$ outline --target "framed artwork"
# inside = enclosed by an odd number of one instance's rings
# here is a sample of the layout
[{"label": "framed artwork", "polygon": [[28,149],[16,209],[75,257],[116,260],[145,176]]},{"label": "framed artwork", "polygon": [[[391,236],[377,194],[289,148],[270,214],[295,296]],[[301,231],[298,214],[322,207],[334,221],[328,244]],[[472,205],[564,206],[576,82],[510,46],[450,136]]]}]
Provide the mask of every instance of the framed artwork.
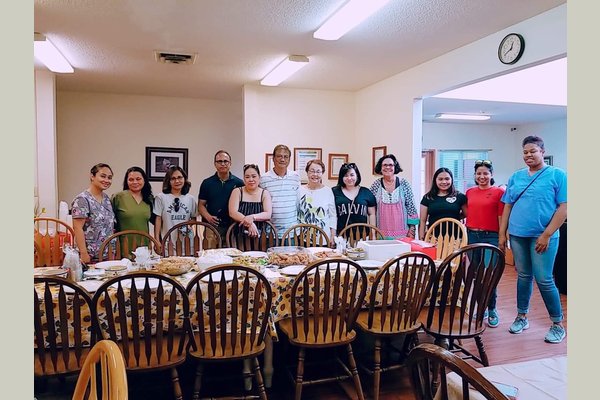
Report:
[{"label": "framed artwork", "polygon": [[182,148],[150,147],[146,147],[146,171],[149,181],[162,181],[169,167],[174,166],[180,166],[188,173],[188,149]]},{"label": "framed artwork", "polygon": [[265,153],[265,168],[263,172],[266,172],[274,168],[273,154],[272,153]]},{"label": "framed artwork", "polygon": [[551,155],[547,156],[544,156],[544,161],[547,165],[552,166],[553,166],[553,156]]},{"label": "framed artwork", "polygon": [[348,154],[330,153],[328,157],[328,179],[337,180],[339,175],[339,171],[342,165],[348,162],[348,158],[349,158]]},{"label": "framed artwork", "polygon": [[376,174],[375,169],[375,167],[380,158],[387,154],[387,146],[380,146],[378,147],[373,147],[372,150],[372,172],[374,175]]},{"label": "framed artwork", "polygon": [[310,160],[317,159],[322,159],[322,148],[294,148],[294,170],[296,170],[300,176],[302,183],[308,183],[308,178],[305,169],[306,165]]}]

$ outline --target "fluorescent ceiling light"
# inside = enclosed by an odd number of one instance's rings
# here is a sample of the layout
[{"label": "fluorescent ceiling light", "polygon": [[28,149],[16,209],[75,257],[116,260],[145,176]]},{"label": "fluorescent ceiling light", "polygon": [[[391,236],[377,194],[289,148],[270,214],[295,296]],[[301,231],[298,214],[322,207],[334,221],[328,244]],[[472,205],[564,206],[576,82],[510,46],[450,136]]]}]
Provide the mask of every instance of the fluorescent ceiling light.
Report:
[{"label": "fluorescent ceiling light", "polygon": [[318,39],[327,40],[336,40],[355,27],[390,1],[388,0],[350,0],[335,13],[318,29],[314,32],[313,37]]},{"label": "fluorescent ceiling light", "polygon": [[438,113],[440,114],[436,114],[435,118],[439,119],[462,120],[475,120],[479,121],[484,120],[488,120],[491,118],[489,115],[479,114],[460,114],[442,113]]},{"label": "fluorescent ceiling light", "polygon": [[50,40],[43,35],[35,32],[34,37],[34,56],[40,61],[45,64],[47,68],[53,72],[60,73],[73,73],[74,69],[67,60],[53,44]]},{"label": "fluorescent ceiling light", "polygon": [[260,81],[261,85],[270,86],[276,86],[288,78],[296,72],[308,64],[309,60],[308,57],[299,55],[292,55],[285,59],[270,72]]}]

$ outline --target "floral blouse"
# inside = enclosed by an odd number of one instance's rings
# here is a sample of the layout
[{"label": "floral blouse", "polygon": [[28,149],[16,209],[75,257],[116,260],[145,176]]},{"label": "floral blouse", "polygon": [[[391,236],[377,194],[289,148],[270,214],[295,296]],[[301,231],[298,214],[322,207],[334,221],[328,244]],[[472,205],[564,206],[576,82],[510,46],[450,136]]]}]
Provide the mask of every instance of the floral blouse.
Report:
[{"label": "floral blouse", "polygon": [[[100,204],[89,191],[86,190],[75,197],[72,203],[72,219],[85,218],[86,220],[83,226],[83,230],[88,254],[89,254],[92,261],[97,261],[99,249],[104,240],[114,233],[115,217],[109,196],[104,193],[102,194],[103,200]],[[104,257],[108,254],[103,254]]]}]

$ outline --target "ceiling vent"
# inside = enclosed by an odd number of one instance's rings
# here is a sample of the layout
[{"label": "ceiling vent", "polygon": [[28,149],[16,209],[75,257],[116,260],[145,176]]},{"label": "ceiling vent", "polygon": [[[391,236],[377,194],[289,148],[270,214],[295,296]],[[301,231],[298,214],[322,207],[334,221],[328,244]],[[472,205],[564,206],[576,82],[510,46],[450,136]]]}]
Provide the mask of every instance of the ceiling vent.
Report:
[{"label": "ceiling vent", "polygon": [[197,54],[178,53],[173,52],[159,51],[154,51],[155,57],[157,62],[168,64],[178,64],[189,65],[194,64],[195,60],[196,60]]}]

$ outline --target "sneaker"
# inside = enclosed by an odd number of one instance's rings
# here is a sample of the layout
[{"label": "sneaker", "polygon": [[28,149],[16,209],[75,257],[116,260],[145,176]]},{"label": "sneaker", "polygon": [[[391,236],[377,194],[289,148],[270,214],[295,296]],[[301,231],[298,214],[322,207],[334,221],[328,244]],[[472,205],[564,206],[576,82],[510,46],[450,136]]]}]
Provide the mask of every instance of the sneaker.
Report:
[{"label": "sneaker", "polygon": [[509,329],[509,332],[514,334],[518,334],[522,332],[524,330],[528,329],[529,327],[528,319],[525,317],[517,316],[514,321],[511,325]]},{"label": "sneaker", "polygon": [[565,328],[557,324],[552,324],[552,325],[545,337],[545,341],[549,343],[560,343],[566,336]]},{"label": "sneaker", "polygon": [[488,326],[492,328],[496,328],[499,324],[499,317],[496,309],[492,309],[488,311],[487,323],[488,321]]}]

